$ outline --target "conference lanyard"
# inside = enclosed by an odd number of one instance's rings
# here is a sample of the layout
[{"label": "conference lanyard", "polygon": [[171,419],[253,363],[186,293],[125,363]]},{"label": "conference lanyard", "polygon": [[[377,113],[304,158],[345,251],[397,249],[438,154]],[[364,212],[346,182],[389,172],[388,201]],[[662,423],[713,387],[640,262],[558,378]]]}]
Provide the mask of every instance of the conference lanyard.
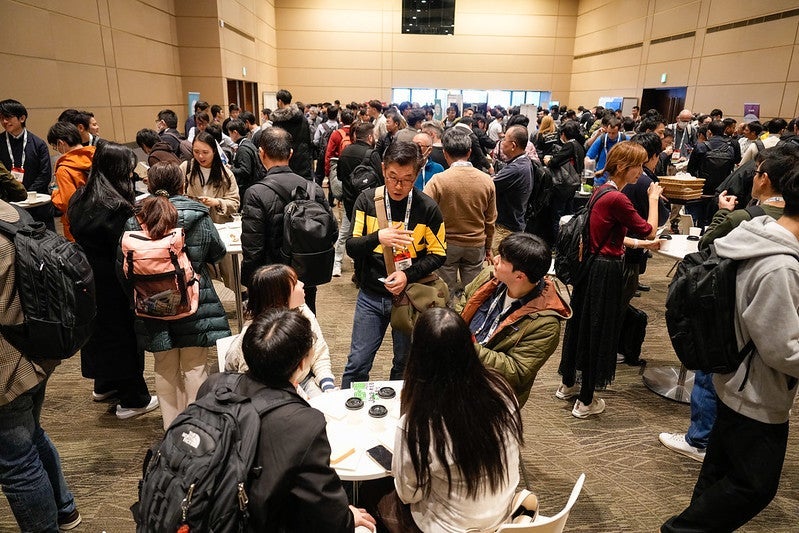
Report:
[{"label": "conference lanyard", "polygon": [[[403,228],[404,230],[408,229],[409,220],[410,218],[413,190],[412,188],[408,195],[407,200],[407,204],[406,211]],[[385,207],[386,207],[388,227],[392,227],[392,218],[391,209],[389,201],[389,197],[387,189],[384,192]]]},{"label": "conference lanyard", "polygon": [[24,169],[26,155],[25,150],[28,138],[28,134],[27,129],[24,129],[21,162],[19,166],[16,165],[12,151],[10,140],[11,133],[6,132],[6,142],[13,169]]},{"label": "conference lanyard", "polygon": [[[410,252],[406,247],[400,250],[393,246],[394,264],[396,270],[401,271],[406,269],[412,266],[412,260]],[[407,198],[407,205],[403,229],[407,230],[408,228],[411,209],[413,188],[411,190]],[[389,196],[386,189],[384,192],[384,201],[386,209],[388,226],[393,227],[391,209],[389,201]]]}]

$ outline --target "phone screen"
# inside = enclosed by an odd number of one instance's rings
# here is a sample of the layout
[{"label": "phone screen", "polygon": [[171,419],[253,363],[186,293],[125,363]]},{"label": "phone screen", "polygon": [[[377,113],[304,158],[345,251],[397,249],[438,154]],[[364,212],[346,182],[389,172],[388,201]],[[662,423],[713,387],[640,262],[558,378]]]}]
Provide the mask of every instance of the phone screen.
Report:
[{"label": "phone screen", "polygon": [[384,445],[379,445],[367,450],[367,454],[376,462],[387,471],[390,472],[392,467],[392,462],[393,454]]}]

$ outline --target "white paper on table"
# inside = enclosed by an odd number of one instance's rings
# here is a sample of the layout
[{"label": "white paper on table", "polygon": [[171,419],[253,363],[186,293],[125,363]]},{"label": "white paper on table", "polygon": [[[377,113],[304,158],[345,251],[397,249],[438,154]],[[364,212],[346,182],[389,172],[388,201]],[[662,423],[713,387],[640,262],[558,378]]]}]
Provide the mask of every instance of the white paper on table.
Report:
[{"label": "white paper on table", "polygon": [[347,409],[343,402],[325,402],[320,405],[312,406],[328,417],[335,420],[343,420],[351,411]]},{"label": "white paper on table", "polygon": [[[357,470],[364,450],[359,449],[358,443],[348,434],[343,432],[328,431],[328,438],[331,448],[331,466],[336,469],[351,470]],[[335,462],[341,457],[345,455],[351,450],[355,451],[342,460]]]}]

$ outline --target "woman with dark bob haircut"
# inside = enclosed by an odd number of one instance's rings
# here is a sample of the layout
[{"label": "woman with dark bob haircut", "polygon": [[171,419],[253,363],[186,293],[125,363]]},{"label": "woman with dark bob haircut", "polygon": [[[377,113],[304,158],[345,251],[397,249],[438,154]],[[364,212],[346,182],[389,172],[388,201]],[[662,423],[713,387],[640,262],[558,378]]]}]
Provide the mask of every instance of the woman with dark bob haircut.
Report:
[{"label": "woman with dark bob haircut", "polygon": [[523,442],[522,424],[514,391],[500,375],[484,367],[478,358],[470,330],[462,318],[450,309],[434,308],[427,311],[418,319],[413,331],[413,341],[405,370],[401,401],[401,415],[396,435],[392,467],[395,491],[383,497],[377,506],[379,515],[389,531],[436,531],[493,530],[510,517],[514,495],[519,481],[519,449]]}]

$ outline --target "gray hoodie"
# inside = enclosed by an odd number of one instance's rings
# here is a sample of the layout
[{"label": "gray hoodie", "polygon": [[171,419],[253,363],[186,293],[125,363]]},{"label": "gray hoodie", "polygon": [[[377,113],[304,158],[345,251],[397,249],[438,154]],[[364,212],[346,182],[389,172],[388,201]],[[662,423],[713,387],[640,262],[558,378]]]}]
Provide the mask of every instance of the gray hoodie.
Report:
[{"label": "gray hoodie", "polygon": [[717,255],[743,261],[738,268],[736,298],[737,305],[736,334],[739,349],[751,338],[757,347],[753,354],[748,378],[742,391],[738,391],[745,375],[749,358],[745,359],[736,372],[714,376],[714,383],[719,399],[736,412],[763,423],[776,424],[786,422],[797,391],[795,376],[799,378],[799,260],[799,242],[795,236],[768,216],[761,216],[742,223],[726,236],[715,240]]}]

